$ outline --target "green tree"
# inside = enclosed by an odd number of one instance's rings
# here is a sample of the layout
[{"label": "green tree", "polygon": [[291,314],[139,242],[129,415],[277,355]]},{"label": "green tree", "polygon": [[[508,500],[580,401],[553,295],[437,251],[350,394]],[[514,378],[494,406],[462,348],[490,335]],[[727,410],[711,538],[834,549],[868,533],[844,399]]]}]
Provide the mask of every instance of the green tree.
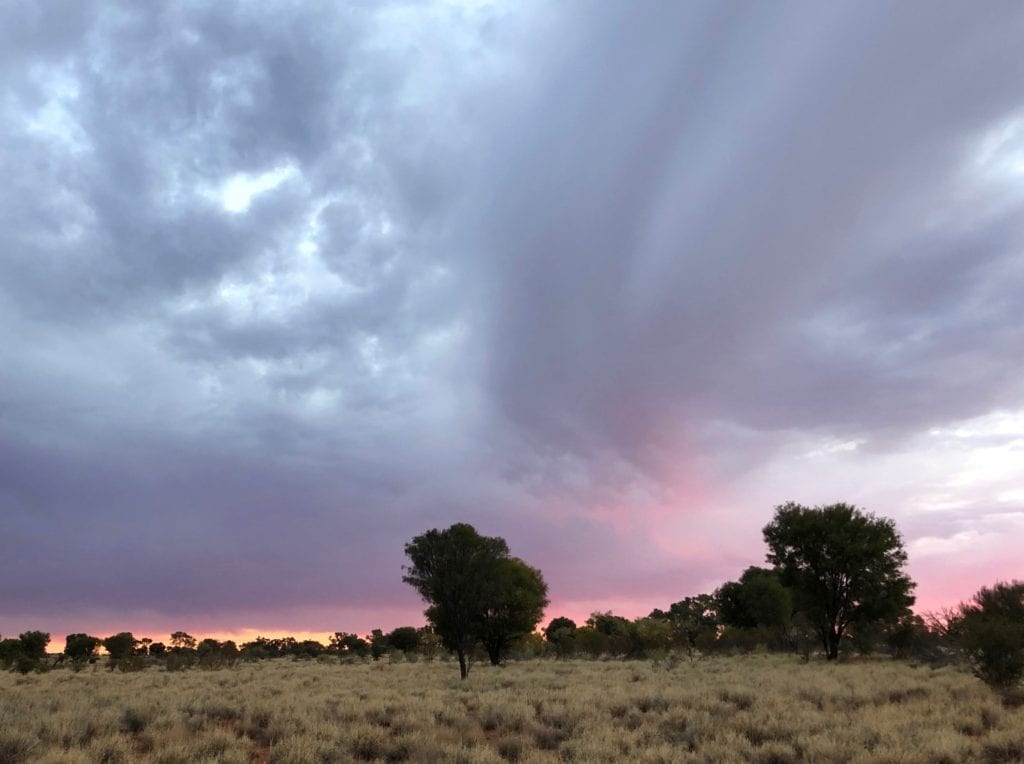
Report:
[{"label": "green tree", "polygon": [[329,650],[343,656],[352,656],[363,657],[369,654],[370,650],[370,643],[357,635],[344,632],[336,632],[329,640],[330,644]]},{"label": "green tree", "polygon": [[420,634],[416,627],[408,626],[397,627],[386,635],[385,639],[387,646],[391,649],[400,651],[403,653],[412,653],[416,652],[420,644]]},{"label": "green tree", "polygon": [[545,640],[554,647],[556,657],[567,657],[575,651],[575,638],[577,630],[577,624],[573,620],[566,617],[557,617],[552,619],[544,630]]},{"label": "green tree", "polygon": [[895,622],[907,613],[914,600],[912,593],[915,585],[903,570],[907,557],[902,540],[892,521],[843,503],[810,508],[790,502],[776,508],[774,519],[762,530],[769,552],[767,558],[778,570],[782,583],[793,591],[796,606],[816,627],[828,660],[837,658],[840,643],[850,626]]},{"label": "green tree", "polygon": [[793,607],[792,593],[782,584],[776,571],[753,566],[743,572],[739,580],[724,583],[715,594],[719,621],[724,625],[751,629],[759,627],[782,630],[788,627],[792,619]]},{"label": "green tree", "polygon": [[514,642],[532,633],[540,621],[549,602],[547,595],[548,588],[540,571],[517,558],[504,558],[496,561],[487,582],[490,586],[486,596],[485,607],[481,615],[480,637],[492,665],[499,665]]},{"label": "green tree", "polygon": [[600,652],[612,655],[626,655],[630,653],[632,646],[632,625],[628,619],[614,614],[610,611],[592,613],[585,623],[585,628],[592,629],[595,634],[601,635],[604,639],[588,635],[581,634],[582,630],[577,630],[576,639],[583,638],[579,643],[582,649],[593,655],[598,648],[603,648]]},{"label": "green tree", "polygon": [[[405,567],[404,581],[413,586],[428,605],[425,615],[446,648],[457,654],[462,679],[468,677],[472,648],[482,639],[496,640],[501,623],[517,626],[518,611],[527,608],[519,602],[531,588],[525,581],[524,563],[512,564],[507,543],[502,538],[481,536],[470,524],[458,523],[443,531],[434,529],[414,538],[404,547],[411,564]],[[540,587],[546,596],[546,587]]]},{"label": "green tree", "polygon": [[991,588],[983,587],[969,603],[963,603],[949,625],[949,634],[955,644],[966,656],[976,676],[995,688],[1004,689],[1016,685],[1024,676],[1024,581],[998,582]]},{"label": "green tree", "polygon": [[110,659],[109,664],[110,669],[120,668],[124,670],[135,667],[135,650],[138,643],[131,632],[122,632],[106,638],[102,641],[103,648],[107,650]]},{"label": "green tree", "polygon": [[694,649],[701,649],[713,643],[717,635],[719,623],[715,598],[712,594],[698,594],[671,604],[667,612],[657,609],[652,611],[649,618],[666,621],[670,624],[672,639],[676,644],[684,648],[692,658]]}]

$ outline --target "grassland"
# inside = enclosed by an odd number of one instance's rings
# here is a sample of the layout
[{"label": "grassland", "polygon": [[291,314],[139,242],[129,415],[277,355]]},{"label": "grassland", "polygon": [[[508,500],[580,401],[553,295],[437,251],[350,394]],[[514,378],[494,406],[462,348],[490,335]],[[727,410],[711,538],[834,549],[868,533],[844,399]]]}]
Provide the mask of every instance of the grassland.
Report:
[{"label": "grassland", "polygon": [[31,675],[0,674],[0,762],[302,762],[393,761],[428,762],[576,761],[705,762],[948,762],[1024,760],[1024,707],[1004,702],[979,681],[951,667],[933,669],[884,660],[832,664],[800,662],[787,656],[754,655],[687,662],[530,661],[499,668],[476,666],[468,682],[460,682],[453,664],[440,662],[356,664],[274,661],[209,671],[112,673],[96,666],[79,673],[63,670]]}]

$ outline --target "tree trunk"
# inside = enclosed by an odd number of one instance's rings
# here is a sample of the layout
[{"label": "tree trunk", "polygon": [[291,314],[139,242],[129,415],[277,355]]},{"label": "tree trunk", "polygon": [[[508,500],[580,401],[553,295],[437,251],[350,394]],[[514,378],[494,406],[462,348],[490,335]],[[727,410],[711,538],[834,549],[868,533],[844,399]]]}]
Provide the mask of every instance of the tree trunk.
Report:
[{"label": "tree trunk", "polygon": [[462,649],[458,649],[457,652],[459,663],[460,673],[460,677],[463,681],[468,677],[469,671],[469,666],[466,657],[465,651]]},{"label": "tree trunk", "polygon": [[501,663],[501,647],[496,643],[492,642],[485,645],[491,665],[494,666],[499,666]]},{"label": "tree trunk", "polygon": [[838,656],[838,648],[840,641],[840,635],[838,629],[834,627],[829,629],[827,636],[827,660],[835,660]]}]

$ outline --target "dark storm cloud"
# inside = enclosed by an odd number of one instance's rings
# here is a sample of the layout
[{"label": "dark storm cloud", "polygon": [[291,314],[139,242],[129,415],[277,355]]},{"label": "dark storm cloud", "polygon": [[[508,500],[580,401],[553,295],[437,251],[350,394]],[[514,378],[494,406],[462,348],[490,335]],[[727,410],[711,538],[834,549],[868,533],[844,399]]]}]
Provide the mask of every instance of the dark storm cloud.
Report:
[{"label": "dark storm cloud", "polygon": [[720,477],[754,474],[793,433],[859,441],[878,450],[936,425],[1021,405],[1021,229],[1024,79],[1020,7],[695,4],[572,6],[239,4],[9,3],[0,13],[3,250],[0,263],[0,580],[24,582],[3,592],[6,614],[103,612],[230,613],[416,602],[399,584],[402,542],[423,529],[465,519],[509,538],[514,550],[546,569],[556,598],[674,596],[734,572],[733,551],[711,559],[695,544],[654,547],[644,514],[681,498],[680,511],[698,511]]}]

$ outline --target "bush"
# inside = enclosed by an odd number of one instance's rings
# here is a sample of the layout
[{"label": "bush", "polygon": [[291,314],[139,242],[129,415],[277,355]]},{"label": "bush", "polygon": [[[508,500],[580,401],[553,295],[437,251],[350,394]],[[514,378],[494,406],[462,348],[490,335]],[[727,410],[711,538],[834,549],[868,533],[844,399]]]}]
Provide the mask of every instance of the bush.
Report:
[{"label": "bush", "polygon": [[970,603],[961,605],[959,613],[949,627],[950,635],[968,660],[975,675],[994,688],[1007,689],[1017,685],[1024,676],[1024,582],[998,583],[993,587],[981,589]]}]

